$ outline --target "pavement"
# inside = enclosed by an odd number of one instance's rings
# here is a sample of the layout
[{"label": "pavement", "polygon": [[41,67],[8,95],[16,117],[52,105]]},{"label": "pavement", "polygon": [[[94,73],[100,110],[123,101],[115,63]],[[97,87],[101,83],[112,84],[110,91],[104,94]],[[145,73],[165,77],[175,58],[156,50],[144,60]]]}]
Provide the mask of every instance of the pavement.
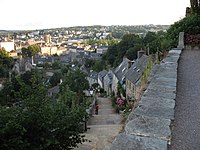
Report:
[{"label": "pavement", "polygon": [[199,150],[200,148],[200,50],[186,50],[188,49],[184,50],[180,58],[179,63],[178,71],[177,92],[176,98],[175,117],[174,124],[172,130],[172,145],[171,150]]},{"label": "pavement", "polygon": [[84,133],[84,134],[88,140],[88,141],[80,145],[78,146],[80,147],[73,149],[76,150],[109,150],[112,142],[122,129],[123,128],[123,124],[122,122],[123,118],[120,114],[116,113],[113,107],[112,108],[112,103],[110,99],[109,98],[105,98],[99,97],[97,98],[99,106],[99,111],[98,115],[93,115],[89,120],[87,126],[88,129],[86,133]]}]

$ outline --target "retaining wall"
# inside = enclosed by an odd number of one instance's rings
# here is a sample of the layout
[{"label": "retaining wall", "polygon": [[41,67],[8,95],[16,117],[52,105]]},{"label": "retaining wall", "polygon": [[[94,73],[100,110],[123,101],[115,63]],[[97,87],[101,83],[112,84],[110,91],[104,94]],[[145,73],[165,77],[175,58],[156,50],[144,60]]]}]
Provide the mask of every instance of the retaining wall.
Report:
[{"label": "retaining wall", "polygon": [[168,146],[171,141],[171,131],[170,127],[171,123],[174,119],[174,115],[176,92],[177,75],[178,61],[181,53],[184,47],[183,38],[185,33],[179,33],[179,43],[177,48],[170,50],[168,56],[164,59],[162,61],[159,65],[154,66],[150,79],[150,83],[147,89],[142,96],[140,101],[137,107],[129,116],[125,125],[124,132],[119,134],[112,143],[111,150],[147,150],[145,149],[152,150],[167,150]]}]

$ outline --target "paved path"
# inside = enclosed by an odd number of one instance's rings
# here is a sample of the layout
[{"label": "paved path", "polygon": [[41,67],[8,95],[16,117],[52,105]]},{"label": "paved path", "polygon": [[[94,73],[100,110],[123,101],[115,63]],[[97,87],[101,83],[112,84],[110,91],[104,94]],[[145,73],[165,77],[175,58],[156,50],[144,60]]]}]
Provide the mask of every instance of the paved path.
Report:
[{"label": "paved path", "polygon": [[107,98],[98,98],[99,110],[99,114],[97,115],[93,115],[93,117],[89,120],[87,128],[88,127],[89,128],[87,132],[85,134],[87,139],[91,141],[92,142],[86,142],[81,145],[77,148],[74,150],[91,150],[95,148],[98,148],[98,150],[109,150],[110,147],[112,142],[114,139],[122,129],[123,124],[122,123],[122,116],[116,113],[115,112],[114,108],[112,106],[111,100]]},{"label": "paved path", "polygon": [[199,150],[200,148],[200,50],[184,50],[180,58],[180,60],[178,70],[178,76],[177,95],[176,99],[175,118],[174,126],[172,132],[172,145],[171,149],[174,150]]}]

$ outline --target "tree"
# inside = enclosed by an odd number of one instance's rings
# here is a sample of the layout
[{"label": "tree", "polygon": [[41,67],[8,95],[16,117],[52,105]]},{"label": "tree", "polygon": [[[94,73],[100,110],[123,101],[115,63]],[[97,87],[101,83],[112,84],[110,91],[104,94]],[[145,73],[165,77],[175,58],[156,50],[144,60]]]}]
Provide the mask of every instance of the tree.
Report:
[{"label": "tree", "polygon": [[133,60],[137,59],[137,53],[142,47],[142,45],[135,45],[134,47],[130,48],[127,50],[125,55],[129,60]]},{"label": "tree", "polygon": [[95,72],[99,72],[103,70],[105,65],[104,66],[104,62],[101,60],[96,60],[92,68],[92,70],[97,71]]},{"label": "tree", "polygon": [[[64,89],[60,99],[56,104],[52,104],[49,100],[47,96],[47,90],[45,86],[41,82],[37,82],[37,77],[33,75],[31,79],[32,83],[31,86],[20,80],[21,87],[18,92],[21,98],[20,104],[18,105],[7,107],[0,106],[0,149],[33,149],[37,150],[46,149],[53,149],[57,150],[70,149],[85,141],[84,136],[80,134],[83,133],[83,119],[86,114],[85,107],[78,105],[71,106],[70,102],[72,102],[76,96],[74,92]],[[64,99],[62,95],[64,92],[67,97]]]},{"label": "tree", "polygon": [[86,59],[85,62],[85,66],[88,68],[90,68],[94,66],[95,62],[95,60],[91,59]]},{"label": "tree", "polygon": [[61,63],[57,61],[53,63],[52,64],[52,69],[56,70],[54,69],[60,69],[61,67]]},{"label": "tree", "polygon": [[[128,49],[133,48],[137,45],[142,45],[142,40],[138,35],[132,34],[125,34],[122,38],[122,40],[118,43],[114,45],[109,47],[107,52],[104,57],[109,65],[116,67],[116,66],[120,64],[123,59],[124,55],[126,54]],[[131,55],[130,52],[128,52],[129,56]],[[139,50],[141,49],[140,47]],[[137,56],[136,54],[135,57]],[[135,56],[130,56],[133,57]]]},{"label": "tree", "polygon": [[58,85],[56,84],[60,83],[60,79],[62,78],[62,74],[59,72],[55,72],[52,77],[51,77],[49,81],[52,87]]},{"label": "tree", "polygon": [[89,89],[89,84],[87,78],[86,80],[86,76],[83,72],[82,73],[80,69],[76,70],[71,70],[65,75],[63,83],[62,82],[61,87],[67,85],[71,91],[76,92],[78,96],[78,103],[81,103],[83,100],[83,91]]},{"label": "tree", "polygon": [[5,49],[3,48],[1,49],[0,47],[0,78],[3,78],[8,77],[8,74],[11,69],[12,68],[14,64],[14,60],[10,57],[9,56]]},{"label": "tree", "polygon": [[35,55],[42,50],[41,49],[39,46],[35,45],[31,45],[26,48],[22,48],[22,55],[26,57],[31,57]]},{"label": "tree", "polygon": [[195,15],[191,15],[180,20],[176,22],[172,25],[170,27],[167,31],[167,33],[166,37],[170,42],[170,46],[173,47],[177,47],[178,43],[178,39],[179,39],[178,37],[180,32],[184,32],[186,36],[186,34],[199,34],[200,28],[199,23],[200,25],[200,15],[194,14]]}]

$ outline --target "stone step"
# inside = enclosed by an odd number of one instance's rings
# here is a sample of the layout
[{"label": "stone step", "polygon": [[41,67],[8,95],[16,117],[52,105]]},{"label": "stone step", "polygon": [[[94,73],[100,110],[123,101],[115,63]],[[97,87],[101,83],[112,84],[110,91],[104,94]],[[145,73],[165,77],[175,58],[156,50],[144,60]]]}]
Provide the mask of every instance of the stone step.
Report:
[{"label": "stone step", "polygon": [[122,119],[122,116],[115,114],[111,115],[94,115],[90,120],[89,118],[88,125],[105,125],[116,124],[120,124]]},{"label": "stone step", "polygon": [[98,115],[103,115],[116,114],[115,110],[111,108],[112,109],[107,108],[109,109],[100,109],[98,113]]},{"label": "stone step", "polygon": [[107,125],[89,125],[86,127],[91,128],[109,128],[118,127],[122,127],[124,125],[122,124],[109,124]]}]

